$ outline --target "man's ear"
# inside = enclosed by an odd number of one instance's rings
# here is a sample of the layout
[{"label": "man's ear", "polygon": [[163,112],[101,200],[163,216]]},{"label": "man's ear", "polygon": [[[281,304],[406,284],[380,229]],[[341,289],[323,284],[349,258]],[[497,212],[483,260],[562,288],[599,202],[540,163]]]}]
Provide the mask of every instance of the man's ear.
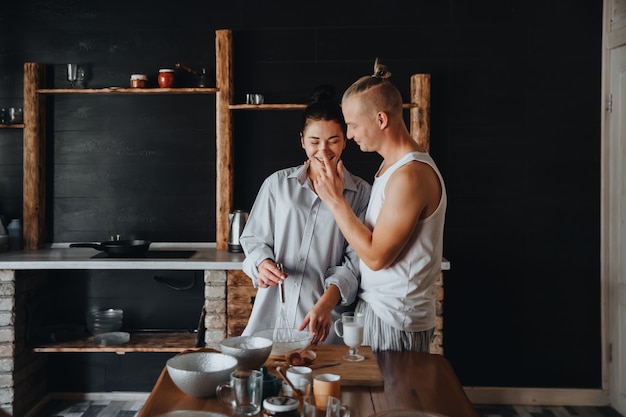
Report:
[{"label": "man's ear", "polygon": [[380,129],[382,130],[388,126],[388,115],[384,112],[381,111],[377,113],[376,118],[378,124]]}]

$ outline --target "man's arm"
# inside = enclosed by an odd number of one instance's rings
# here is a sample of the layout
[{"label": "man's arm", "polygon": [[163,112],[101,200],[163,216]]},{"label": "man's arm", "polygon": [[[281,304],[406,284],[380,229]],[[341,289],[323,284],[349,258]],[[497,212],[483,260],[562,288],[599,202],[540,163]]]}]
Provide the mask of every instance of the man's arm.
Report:
[{"label": "man's arm", "polygon": [[389,266],[402,251],[420,219],[431,214],[437,206],[441,191],[438,177],[429,165],[418,162],[409,163],[395,171],[387,184],[385,192],[385,203],[371,232],[354,214],[340,192],[337,192],[337,185],[342,185],[343,167],[340,161],[336,170],[330,166],[315,182],[315,187],[320,198],[328,204],[342,233],[361,259],[370,269],[378,270]]}]

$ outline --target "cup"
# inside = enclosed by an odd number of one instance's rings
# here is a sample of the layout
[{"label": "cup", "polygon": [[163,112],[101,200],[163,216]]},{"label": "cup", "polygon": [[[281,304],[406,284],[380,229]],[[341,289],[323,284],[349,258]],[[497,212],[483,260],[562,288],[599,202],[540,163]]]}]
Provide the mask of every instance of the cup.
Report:
[{"label": "cup", "polygon": [[358,353],[358,348],[363,344],[364,330],[364,316],[362,313],[350,312],[343,312],[341,318],[334,321],[334,328],[337,335],[343,338],[344,342],[349,348],[348,354],[343,356],[343,359],[352,362],[356,362],[364,360],[364,356]]},{"label": "cup", "polygon": [[69,82],[71,87],[74,88],[78,79],[78,64],[70,63],[72,64],[67,64],[67,79]]},{"label": "cup", "polygon": [[23,110],[22,108],[14,107],[9,107],[8,110],[6,118],[8,119],[8,123],[11,124],[18,124],[23,122]]},{"label": "cup", "polygon": [[320,374],[314,377],[313,382],[313,392],[316,406],[325,410],[327,405],[327,401],[329,396],[340,398],[341,394],[341,379],[340,375],[328,373]]},{"label": "cup", "polygon": [[304,366],[293,366],[289,367],[286,373],[287,378],[296,386],[301,385],[307,381],[310,385],[313,382],[312,369],[308,367]]},{"label": "cup", "polygon": [[246,96],[246,104],[263,104],[264,102],[264,97],[262,94],[254,93],[247,93]]},{"label": "cup", "polygon": [[281,389],[281,380],[274,375],[269,374],[264,376],[263,383],[262,398],[263,400],[269,397],[278,395]]},{"label": "cup", "polygon": [[339,398],[331,396],[327,396],[326,399],[325,407],[320,407],[313,398],[305,398],[304,403],[302,417],[349,417],[350,413],[347,406],[342,406]]},{"label": "cup", "polygon": [[216,391],[217,396],[223,404],[230,406],[236,415],[249,416],[255,415],[260,412],[262,400],[263,372],[257,370],[239,369],[231,373],[230,378],[230,383],[221,383],[217,386]]},{"label": "cup", "polygon": [[[312,392],[312,388],[311,383],[305,380],[300,380],[303,382],[299,385],[295,384],[294,385],[301,393],[301,395],[296,395],[293,391],[291,387],[287,383],[283,381],[282,384],[281,395],[288,397],[292,397],[296,398],[299,402],[299,414],[302,415],[304,408],[304,401],[309,398],[312,398]],[[310,401],[314,401],[313,399]]]},{"label": "cup", "polygon": [[339,398],[331,396],[329,396],[327,400],[326,417],[350,417],[350,412],[347,406],[342,406]]}]

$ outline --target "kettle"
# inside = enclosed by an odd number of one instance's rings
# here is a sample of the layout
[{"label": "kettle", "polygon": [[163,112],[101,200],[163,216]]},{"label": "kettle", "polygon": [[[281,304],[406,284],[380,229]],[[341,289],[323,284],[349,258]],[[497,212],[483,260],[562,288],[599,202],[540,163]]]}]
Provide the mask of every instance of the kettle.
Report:
[{"label": "kettle", "polygon": [[235,210],[234,212],[229,214],[230,227],[229,231],[228,244],[228,251],[231,252],[239,253],[243,251],[239,239],[248,218],[248,212],[241,210]]}]

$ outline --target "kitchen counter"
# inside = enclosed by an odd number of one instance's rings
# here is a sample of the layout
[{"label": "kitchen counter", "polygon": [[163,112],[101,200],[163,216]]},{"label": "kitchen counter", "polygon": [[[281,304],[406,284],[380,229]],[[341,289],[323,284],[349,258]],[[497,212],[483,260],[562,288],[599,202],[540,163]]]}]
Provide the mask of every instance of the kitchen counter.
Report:
[{"label": "kitchen counter", "polygon": [[149,257],[129,258],[114,258],[102,256],[102,252],[92,248],[70,248],[68,243],[58,243],[44,249],[29,251],[12,251],[0,253],[0,269],[17,270],[88,269],[132,269],[187,270],[241,270],[244,257],[244,253],[233,253],[223,250],[217,250],[214,243],[167,243],[155,242],[150,245],[150,251],[196,251],[190,257],[180,258],[153,258]]},{"label": "kitchen counter", "polygon": [[[132,269],[189,270],[241,270],[244,257],[244,253],[233,253],[223,250],[217,250],[214,243],[173,243],[155,242],[150,245],[150,251],[196,251],[191,257],[179,258],[153,258],[149,257],[129,258],[122,258],[102,257],[103,253],[93,248],[70,248],[68,243],[56,243],[47,248],[30,251],[12,251],[0,253],[0,269],[17,270],[75,269]],[[442,262],[442,270],[450,270],[450,262],[444,258]]]}]

